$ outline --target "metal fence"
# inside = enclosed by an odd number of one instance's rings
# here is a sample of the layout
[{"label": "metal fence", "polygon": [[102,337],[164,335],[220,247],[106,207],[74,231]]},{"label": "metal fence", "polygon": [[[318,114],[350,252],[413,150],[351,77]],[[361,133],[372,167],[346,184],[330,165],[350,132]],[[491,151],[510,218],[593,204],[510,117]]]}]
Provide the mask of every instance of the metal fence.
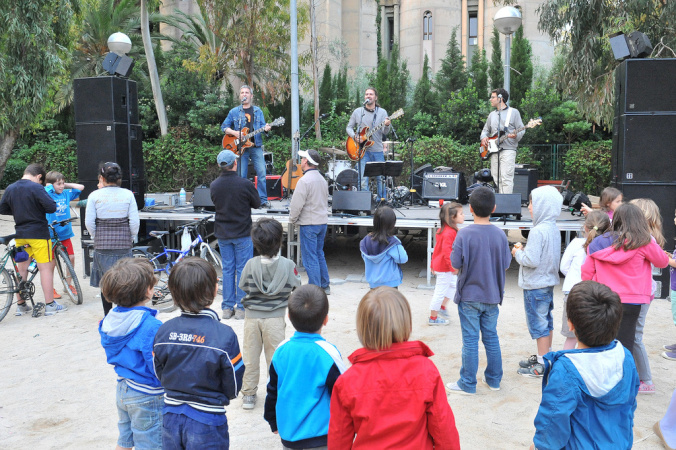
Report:
[{"label": "metal fence", "polygon": [[540,162],[538,169],[538,178],[542,180],[561,180],[565,178],[563,160],[567,152],[572,146],[569,144],[533,144],[528,146],[532,153],[535,160]]}]

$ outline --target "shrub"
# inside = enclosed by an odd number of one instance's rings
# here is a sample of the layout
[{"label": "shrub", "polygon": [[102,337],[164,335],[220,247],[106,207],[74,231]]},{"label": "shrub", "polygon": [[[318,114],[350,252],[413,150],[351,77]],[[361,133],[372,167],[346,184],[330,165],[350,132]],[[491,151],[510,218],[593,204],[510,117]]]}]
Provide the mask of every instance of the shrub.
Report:
[{"label": "shrub", "polygon": [[567,178],[572,180],[572,184],[575,190],[581,190],[588,194],[599,195],[602,189],[610,185],[611,177],[611,153],[612,141],[607,140],[605,141],[587,141],[573,144],[572,148],[566,153],[563,160],[565,173]]}]

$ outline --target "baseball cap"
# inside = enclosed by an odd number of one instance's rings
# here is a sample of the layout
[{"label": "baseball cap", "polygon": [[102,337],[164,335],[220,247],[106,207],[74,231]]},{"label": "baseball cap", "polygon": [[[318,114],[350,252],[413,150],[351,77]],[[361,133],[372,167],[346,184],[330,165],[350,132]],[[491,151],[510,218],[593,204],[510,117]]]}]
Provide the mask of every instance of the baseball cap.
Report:
[{"label": "baseball cap", "polygon": [[236,157],[235,153],[229,150],[222,150],[219,154],[217,158],[217,163],[220,165],[230,166],[236,159]]},{"label": "baseball cap", "polygon": [[299,156],[303,157],[301,158],[306,158],[311,164],[315,166],[319,166],[321,162],[321,159],[317,150],[311,149],[309,150],[302,150],[298,152]]}]

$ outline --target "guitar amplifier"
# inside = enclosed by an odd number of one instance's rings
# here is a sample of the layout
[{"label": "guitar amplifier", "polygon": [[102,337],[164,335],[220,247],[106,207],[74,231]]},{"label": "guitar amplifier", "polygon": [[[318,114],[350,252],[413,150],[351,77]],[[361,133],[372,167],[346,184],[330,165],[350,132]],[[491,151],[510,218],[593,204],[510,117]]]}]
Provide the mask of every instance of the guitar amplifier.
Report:
[{"label": "guitar amplifier", "polygon": [[494,211],[491,215],[491,217],[509,216],[510,215],[516,216],[517,220],[521,220],[521,195],[517,193],[507,194],[501,194],[497,193],[495,197],[496,206]]},{"label": "guitar amplifier", "polygon": [[[266,189],[268,200],[282,200],[282,184],[280,175],[266,175]],[[255,187],[257,188],[258,178],[256,175],[254,182]]]},{"label": "guitar amplifier", "polygon": [[467,191],[464,173],[460,172],[426,172],[423,174],[422,187],[422,197],[428,200],[454,200],[463,203],[467,203]]},{"label": "guitar amplifier", "polygon": [[215,211],[215,207],[212,201],[210,194],[210,187],[203,185],[195,188],[193,194],[193,206],[196,211],[200,209],[211,211]]},{"label": "guitar amplifier", "polygon": [[521,201],[522,205],[527,205],[529,201],[529,196],[532,190],[537,187],[538,175],[537,169],[533,168],[515,168],[513,184],[513,193],[517,193],[521,194]]}]

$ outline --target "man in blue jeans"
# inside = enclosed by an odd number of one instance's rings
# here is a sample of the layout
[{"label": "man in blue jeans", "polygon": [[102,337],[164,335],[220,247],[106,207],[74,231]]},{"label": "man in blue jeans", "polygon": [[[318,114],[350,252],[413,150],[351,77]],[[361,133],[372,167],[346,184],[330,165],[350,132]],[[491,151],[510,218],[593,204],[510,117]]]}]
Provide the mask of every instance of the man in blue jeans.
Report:
[{"label": "man in blue jeans", "polygon": [[211,183],[210,190],[211,197],[215,207],[215,220],[214,233],[217,238],[222,259],[223,274],[222,278],[223,292],[222,308],[223,312],[223,319],[229,319],[234,315],[235,319],[244,319],[244,311],[241,301],[246,294],[238,287],[242,271],[247,261],[253,257],[253,244],[250,236],[252,223],[251,216],[251,208],[259,208],[261,201],[255,187],[248,179],[237,176],[237,167],[238,163],[236,155],[228,150],[223,150],[218,155],[217,162],[221,170],[220,176]]},{"label": "man in blue jeans", "polygon": [[328,183],[318,169],[321,160],[316,150],[298,151],[298,155],[302,156],[301,165],[304,175],[298,181],[291,201],[289,215],[289,222],[299,226],[299,233],[302,261],[309,278],[308,283],[316,285],[324,289],[327,295],[330,294],[330,281],[323,248],[328,222]]},{"label": "man in blue jeans", "polygon": [[[271,129],[270,125],[266,124],[263,112],[260,108],[252,104],[253,98],[253,93],[251,88],[247,85],[243,85],[240,89],[240,97],[241,105],[231,109],[222,124],[221,129],[224,133],[240,138],[240,130],[246,127],[249,133],[262,128],[267,132]],[[258,193],[262,207],[269,208],[270,206],[268,199],[266,185],[266,166],[262,146],[262,135],[259,133],[254,136],[253,146],[245,150],[241,153],[240,170],[240,174],[243,178],[247,178],[249,159],[253,162],[254,169],[259,181],[257,184]]]}]

